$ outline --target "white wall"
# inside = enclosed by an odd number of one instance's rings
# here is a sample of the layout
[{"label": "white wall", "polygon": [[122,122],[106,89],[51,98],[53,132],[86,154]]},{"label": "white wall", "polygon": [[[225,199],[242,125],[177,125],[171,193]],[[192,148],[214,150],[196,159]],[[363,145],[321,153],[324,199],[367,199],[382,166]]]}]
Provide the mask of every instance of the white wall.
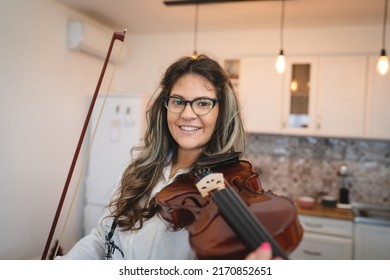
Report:
[{"label": "white wall", "polygon": [[[135,91],[152,93],[156,88],[158,82],[166,67],[180,56],[192,54],[193,44],[193,34],[177,33],[173,34],[155,34],[133,35],[129,40],[129,60],[124,70],[118,73],[121,88],[130,89]],[[314,29],[285,30],[284,48],[286,56],[290,55],[343,54],[380,54],[382,26],[353,27]],[[277,55],[279,51],[279,30],[254,31],[201,33],[198,36],[198,53],[204,52],[217,59],[222,63],[225,58],[237,58],[245,56],[268,55]],[[388,37],[387,46],[390,41]]]},{"label": "white wall", "polygon": [[[69,52],[65,47],[66,24],[69,17],[79,16],[56,2],[49,0],[1,0],[0,5],[0,29],[1,41],[0,63],[1,67],[0,84],[0,177],[1,183],[0,210],[0,259],[26,259],[40,256],[43,250],[85,116],[86,108],[86,97],[93,94],[102,65],[102,61],[77,53]],[[193,46],[193,34],[162,34],[134,35],[128,34],[126,41],[129,47],[127,64],[116,72],[117,83],[111,90],[126,91],[150,94],[154,92],[161,76],[166,67],[180,56],[190,54]],[[378,53],[380,48],[381,27],[366,27],[314,30],[285,30],[285,54]],[[199,52],[206,52],[218,59],[237,57],[248,55],[272,55],[277,53],[279,48],[279,30],[248,32],[200,33],[198,38]],[[65,234],[64,246],[66,250],[81,237],[81,216],[79,200],[71,215]],[[75,171],[73,182],[77,180],[78,173]]]},{"label": "white wall", "polygon": [[[55,1],[47,0],[1,0],[0,5],[0,32],[1,38],[0,67],[0,156],[0,178],[1,182],[0,195],[0,259],[26,259],[38,257],[42,254],[76,146],[86,114],[87,97],[93,94],[104,61],[81,54],[68,51],[65,46],[67,21],[69,17],[80,17]],[[81,237],[80,221],[82,216],[77,202],[65,233],[64,246],[68,247]],[[80,167],[77,166],[71,186],[75,185]],[[71,197],[71,188],[67,197]]]}]

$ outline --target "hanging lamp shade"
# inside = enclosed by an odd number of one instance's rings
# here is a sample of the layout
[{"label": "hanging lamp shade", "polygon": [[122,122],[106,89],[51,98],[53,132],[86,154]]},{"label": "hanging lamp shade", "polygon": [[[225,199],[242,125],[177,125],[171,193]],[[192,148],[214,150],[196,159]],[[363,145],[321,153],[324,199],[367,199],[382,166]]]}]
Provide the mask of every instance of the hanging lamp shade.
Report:
[{"label": "hanging lamp shade", "polygon": [[282,74],[285,72],[286,66],[286,62],[285,57],[283,51],[283,49],[281,49],[279,54],[276,60],[275,64],[275,68],[277,72],[277,73]]},{"label": "hanging lamp shade", "polygon": [[377,66],[377,70],[378,74],[383,75],[385,75],[389,73],[389,60],[386,54],[385,48],[384,50],[383,48],[379,57],[378,56]]}]

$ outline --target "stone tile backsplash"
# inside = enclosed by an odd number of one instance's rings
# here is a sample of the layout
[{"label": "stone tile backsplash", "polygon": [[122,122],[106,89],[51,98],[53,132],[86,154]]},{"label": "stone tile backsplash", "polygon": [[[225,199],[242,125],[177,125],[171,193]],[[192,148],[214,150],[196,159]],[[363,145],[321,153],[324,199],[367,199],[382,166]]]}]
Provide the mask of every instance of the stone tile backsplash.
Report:
[{"label": "stone tile backsplash", "polygon": [[355,202],[390,206],[390,141],[310,137],[255,134],[249,133],[247,137],[247,150],[244,158],[252,162],[253,166],[260,172],[260,179],[264,190],[271,190],[294,199],[302,195],[315,196],[321,192],[338,197],[341,180],[338,171],[341,164],[347,164],[348,170],[347,184],[350,192],[350,201]]}]

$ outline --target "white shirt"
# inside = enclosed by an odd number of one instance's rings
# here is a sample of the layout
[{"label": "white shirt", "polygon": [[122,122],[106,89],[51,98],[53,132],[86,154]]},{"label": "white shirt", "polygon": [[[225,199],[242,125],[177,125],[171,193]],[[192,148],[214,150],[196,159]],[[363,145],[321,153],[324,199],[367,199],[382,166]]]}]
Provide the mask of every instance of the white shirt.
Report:
[{"label": "white shirt", "polygon": [[[167,224],[157,215],[144,222],[142,229],[135,231],[123,231],[117,226],[111,239],[111,255],[112,259],[136,259],[140,260],[155,259],[166,259],[170,260],[179,259],[195,259],[196,255],[192,250],[189,241],[189,233],[184,229],[177,231],[171,230]],[[108,218],[104,219],[102,218],[90,234],[81,239],[66,255],[57,257],[56,259],[105,259],[106,255],[105,248],[106,237],[111,229],[113,218]],[[173,178],[169,179],[171,168],[171,163],[164,168],[163,175],[161,179],[152,191],[152,197],[167,185],[174,181],[176,176],[185,172],[185,170],[179,170]]]}]

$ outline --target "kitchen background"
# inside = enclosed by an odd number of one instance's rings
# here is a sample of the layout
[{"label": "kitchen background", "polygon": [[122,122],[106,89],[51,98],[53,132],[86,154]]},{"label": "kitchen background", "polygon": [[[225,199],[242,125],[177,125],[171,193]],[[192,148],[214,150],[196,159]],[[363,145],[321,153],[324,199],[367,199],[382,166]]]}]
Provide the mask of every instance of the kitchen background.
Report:
[{"label": "kitchen background", "polygon": [[[101,27],[101,23],[56,1],[50,0],[2,0],[0,4],[0,33],[2,37],[0,59],[0,129],[1,133],[0,148],[1,209],[0,214],[0,259],[28,259],[41,257],[83,123],[89,99],[95,89],[103,61],[83,53],[70,51],[66,47],[66,31],[69,18],[75,19]],[[313,195],[321,191],[336,193],[340,182],[337,172],[340,163],[348,164],[350,172],[349,181],[352,200],[389,206],[389,140],[379,140],[314,137],[249,133],[247,157],[258,168],[262,170],[261,179],[264,187],[294,197],[303,194]],[[116,71],[110,66],[102,87],[104,93],[110,80],[110,91],[117,93],[136,93],[149,97],[155,92],[160,78],[166,67],[181,56],[191,54],[193,46],[192,19],[187,32],[128,33],[124,47],[127,52],[126,62],[118,65]],[[377,55],[381,46],[382,22],[382,9],[378,8],[378,19],[377,23],[356,22],[350,25],[313,26],[290,28],[286,20],[285,47],[290,55]],[[274,56],[279,50],[279,23],[278,27],[224,31],[203,31],[201,24],[198,36],[198,53],[205,52],[222,62],[226,59],[256,56]],[[70,215],[63,243],[63,248],[70,248],[83,234],[83,222],[84,190],[81,188]],[[276,14],[273,20],[280,22],[280,7],[274,9]],[[335,11],[340,1],[332,1]],[[374,0],[378,7],[382,7],[382,1]],[[70,202],[66,201],[63,212],[67,210]],[[72,183],[68,196],[72,195],[74,187]],[[193,18],[193,12],[182,16]],[[288,1],[290,6],[301,1]],[[117,72],[111,82],[111,72]],[[82,168],[77,165],[75,175]],[[111,31],[112,26],[104,25]],[[389,35],[386,42],[390,46]],[[144,19],[150,21],[152,17]]]},{"label": "kitchen background", "polygon": [[264,189],[269,189],[297,200],[298,196],[311,196],[315,197],[320,193],[326,193],[333,196],[338,197],[341,184],[341,178],[338,174],[340,164],[347,164],[349,176],[347,178],[351,201],[355,202],[390,206],[390,141],[332,138],[285,136],[254,134],[247,134],[248,146],[246,156],[260,172],[260,178]]}]

